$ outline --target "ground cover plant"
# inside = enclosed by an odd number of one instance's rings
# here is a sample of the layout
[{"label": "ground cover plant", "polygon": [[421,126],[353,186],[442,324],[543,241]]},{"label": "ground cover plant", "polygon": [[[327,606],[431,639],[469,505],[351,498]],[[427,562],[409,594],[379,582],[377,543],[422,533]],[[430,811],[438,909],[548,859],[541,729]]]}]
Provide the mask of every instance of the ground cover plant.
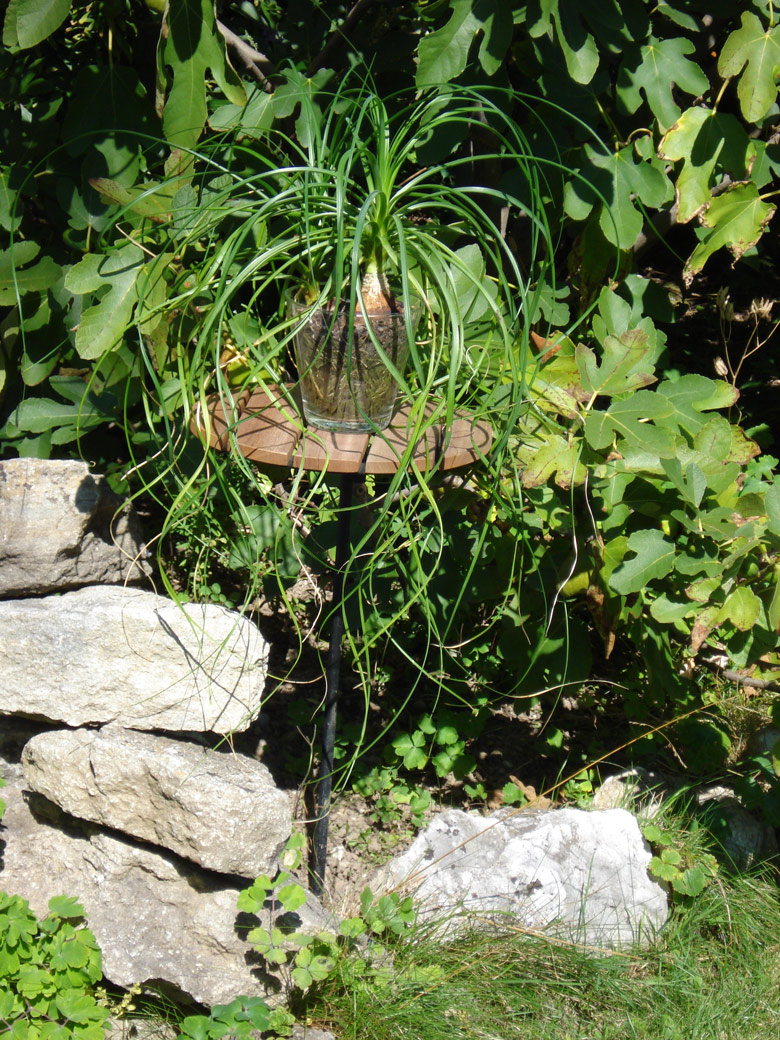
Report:
[{"label": "ground cover plant", "polygon": [[[236,452],[209,454],[189,427],[210,393],[231,395],[296,377],[284,291],[308,271],[322,298],[346,289],[354,313],[368,260],[390,269],[401,302],[442,288],[413,339],[411,365],[398,377],[422,433],[428,401],[448,420],[460,406],[494,424],[494,450],[458,480],[430,479],[403,466],[394,479],[369,481],[353,515],[345,663],[355,710],[339,734],[338,783],[369,798],[378,825],[419,824],[435,796],[484,805],[526,798],[499,758],[478,758],[502,721],[527,716],[534,738],[533,781],[540,792],[568,774],[568,796],[585,803],[598,775],[593,759],[660,761],[696,779],[728,773],[755,812],[780,825],[779,754],[754,750],[748,738],[775,718],[780,618],[780,482],[777,475],[776,209],[779,26],[771,2],[594,3],[437,0],[401,4],[186,0],[158,3],[12,0],[3,20],[0,203],[0,431],[4,456],[86,457],[153,512],[162,580],[173,594],[272,612],[289,647],[275,671],[280,689],[311,668],[313,634],[327,627],[338,503],[328,481],[302,473],[259,473]],[[314,740],[319,695],[296,702],[289,720]]]}]

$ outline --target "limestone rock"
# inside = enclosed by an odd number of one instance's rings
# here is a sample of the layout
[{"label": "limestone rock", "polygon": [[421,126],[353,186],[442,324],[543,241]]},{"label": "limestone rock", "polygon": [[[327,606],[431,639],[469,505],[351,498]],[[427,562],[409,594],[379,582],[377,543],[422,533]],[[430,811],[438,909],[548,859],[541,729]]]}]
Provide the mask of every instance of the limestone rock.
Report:
[{"label": "limestone rock", "polygon": [[745,871],[760,861],[778,854],[778,846],[774,829],[768,824],[754,816],[745,808],[733,789],[723,785],[713,785],[699,790],[696,795],[696,800],[705,818],[707,826],[719,843],[727,858],[736,869]]},{"label": "limestone rock", "polygon": [[504,809],[486,818],[456,810],[443,811],[415,840],[407,852],[389,862],[373,886],[378,891],[398,887],[413,894],[423,919],[443,922],[442,931],[448,933],[476,914],[500,927],[501,918],[530,929],[547,931],[588,945],[618,947],[648,940],[666,919],[668,908],[665,890],[647,875],[651,854],[632,815],[622,809],[588,812],[576,809],[513,811]]},{"label": "limestone rock", "polygon": [[143,583],[151,573],[137,518],[133,509],[112,492],[104,476],[90,474],[87,464],[81,461],[56,461],[22,458],[0,462],[0,598],[36,594],[93,584]]},{"label": "limestone rock", "polygon": [[[3,868],[0,872],[0,889],[25,897],[38,917],[46,916],[49,898],[63,893],[79,899],[102,952],[104,976],[123,988],[139,983],[177,995],[183,993],[203,1004],[229,1003],[236,995],[261,996],[274,1006],[282,1002],[280,981],[264,973],[253,950],[237,930],[237,889],[218,876],[200,871],[169,853],[162,855],[94,828],[83,831],[72,828],[60,813],[55,823],[33,813],[17,787],[3,788],[7,809],[0,828]],[[314,932],[333,925],[312,894],[297,913],[303,920],[303,928]]]},{"label": "limestone rock", "polygon": [[210,870],[252,878],[273,871],[291,831],[291,809],[286,794],[276,788],[267,767],[243,755],[210,751],[195,744],[116,727],[99,730],[57,730],[40,734],[29,741],[22,754],[26,784],[68,813],[168,849]]},{"label": "limestone rock", "polygon": [[231,732],[245,729],[259,712],[267,666],[268,645],[254,623],[236,613],[214,604],[180,605],[145,590],[95,585],[59,596],[0,601],[0,715],[16,714],[74,725],[115,723],[132,729]]},{"label": "limestone rock", "polygon": [[634,767],[608,777],[597,790],[593,798],[592,807],[596,809],[624,808],[629,809],[642,820],[649,820],[656,816],[671,793],[666,779],[659,773],[639,767]]}]

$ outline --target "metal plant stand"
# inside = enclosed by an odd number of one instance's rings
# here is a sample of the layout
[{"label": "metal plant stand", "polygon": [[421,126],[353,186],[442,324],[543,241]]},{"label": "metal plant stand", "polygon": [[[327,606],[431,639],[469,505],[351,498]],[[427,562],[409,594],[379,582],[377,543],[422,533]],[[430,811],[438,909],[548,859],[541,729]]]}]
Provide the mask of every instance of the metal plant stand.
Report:
[{"label": "metal plant stand", "polygon": [[[271,391],[246,391],[234,400],[232,408],[217,396],[209,402],[210,447],[227,451],[233,443],[248,460],[258,465],[311,470],[340,475],[339,513],[328,655],[326,665],[320,765],[315,801],[312,867],[312,890],[321,895],[325,878],[335,736],[340,688],[341,645],[344,631],[345,574],[349,558],[352,494],[355,481],[367,475],[394,474],[399,468],[413,435],[408,407],[398,410],[390,426],[380,433],[342,433],[306,427],[300,414],[279,391],[278,396]],[[431,425],[414,445],[411,459],[420,472],[452,470],[470,465],[486,455],[493,439],[490,424],[464,416],[456,418],[448,431],[443,426]],[[196,419],[192,429],[203,437],[205,423]]]}]

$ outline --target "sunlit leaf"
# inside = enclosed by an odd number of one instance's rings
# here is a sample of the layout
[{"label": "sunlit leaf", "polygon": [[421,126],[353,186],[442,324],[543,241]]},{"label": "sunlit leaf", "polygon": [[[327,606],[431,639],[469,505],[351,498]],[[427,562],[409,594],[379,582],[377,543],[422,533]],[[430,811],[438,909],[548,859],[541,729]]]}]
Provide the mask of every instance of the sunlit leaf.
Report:
[{"label": "sunlit leaf", "polygon": [[82,359],[89,360],[100,357],[118,343],[129,324],[138,298],[137,279],[143,268],[144,254],[142,249],[128,242],[113,254],[89,254],[70,269],[65,278],[65,288],[74,293],[83,294],[94,292],[107,283],[110,287],[97,303],[83,311],[76,333],[76,348]]},{"label": "sunlit leaf", "polygon": [[528,440],[523,440],[518,448],[517,457],[522,470],[522,480],[525,487],[537,487],[545,484],[552,479],[560,486],[566,488],[573,484],[581,484],[585,479],[586,471],[580,460],[581,452],[579,445],[555,432],[550,432]]},{"label": "sunlit leaf", "polygon": [[670,401],[657,391],[640,390],[627,399],[614,401],[606,412],[599,411],[588,413],[584,423],[585,438],[595,450],[608,450],[615,439],[627,442],[628,446],[660,458],[676,458],[678,441],[672,429],[664,428],[665,421],[673,417],[674,409]]},{"label": "sunlit leaf", "polygon": [[[246,103],[246,94],[242,83],[227,59],[224,41],[217,28],[213,0],[174,0],[167,12],[167,31],[162,33],[158,53],[158,95],[164,96],[163,127],[166,139],[176,148],[188,149],[194,147],[205,125],[207,113],[206,82],[209,71],[231,104],[242,106]],[[169,69],[173,73],[166,93],[165,89]]]},{"label": "sunlit leaf", "polygon": [[765,506],[768,516],[768,522],[769,530],[775,535],[780,536],[780,476],[776,476],[771,486],[765,493]]},{"label": "sunlit leaf", "polygon": [[741,631],[746,631],[753,627],[758,620],[761,612],[761,602],[752,590],[744,585],[736,589],[730,593],[723,604],[717,617],[718,624],[728,620],[733,626]]},{"label": "sunlit leaf", "polygon": [[273,125],[274,117],[273,95],[256,86],[250,89],[245,105],[227,103],[219,106],[207,117],[211,129],[223,131],[239,129],[246,137],[260,137]]},{"label": "sunlit leaf", "polygon": [[65,919],[81,919],[86,915],[83,907],[75,898],[62,895],[53,897],[49,901],[48,906],[51,913],[56,915]]},{"label": "sunlit leaf", "polygon": [[659,385],[657,393],[667,401],[670,407],[664,419],[665,424],[673,425],[693,436],[703,427],[708,418],[701,413],[717,409],[729,407],[735,403],[738,398],[738,393],[732,385],[721,380],[714,380],[696,373],[689,373],[676,380],[665,380]]},{"label": "sunlit leaf", "polygon": [[3,27],[3,42],[6,47],[25,49],[35,46],[53,33],[63,22],[70,12],[71,0],[9,0]]},{"label": "sunlit leaf", "polygon": [[660,623],[665,624],[671,624],[688,616],[694,608],[690,602],[680,602],[671,600],[665,595],[661,595],[655,598],[650,607],[650,613],[653,618]]},{"label": "sunlit leaf", "polygon": [[481,66],[488,75],[492,75],[500,68],[512,37],[512,8],[502,0],[450,0],[451,15],[445,25],[423,37],[419,43],[416,82],[419,88],[450,82],[464,71],[472,44],[478,34],[482,34],[478,55]]},{"label": "sunlit leaf", "polygon": [[648,337],[641,329],[626,331],[621,337],[607,336],[603,344],[603,355],[599,363],[594,351],[579,343],[576,349],[576,359],[581,376],[583,389],[593,395],[615,396],[633,391],[652,384],[656,378],[653,371],[656,352],[649,349]]},{"label": "sunlit leaf", "polygon": [[711,189],[727,174],[736,181],[747,175],[756,148],[744,127],[732,114],[716,112],[697,106],[684,111],[663,138],[659,147],[659,156],[675,162],[683,162],[675,183],[679,222],[685,223],[701,213],[711,201]]},{"label": "sunlit leaf", "polygon": [[694,277],[704,266],[713,253],[722,248],[727,248],[736,261],[758,241],[775,212],[775,205],[762,199],[757,186],[752,182],[733,184],[713,201],[700,218],[705,230],[700,242],[685,265],[683,273],[686,284],[690,284]]},{"label": "sunlit leaf", "polygon": [[695,96],[702,94],[709,88],[709,80],[700,67],[686,56],[695,52],[695,43],[683,37],[674,37],[660,40],[652,37],[646,45],[625,51],[618,74],[616,91],[619,103],[627,113],[635,113],[641,104],[643,95],[661,127],[669,127],[678,118],[680,111],[673,94],[673,87]]},{"label": "sunlit leaf", "polygon": [[613,573],[609,580],[610,587],[623,596],[645,589],[651,581],[664,577],[674,569],[676,550],[674,544],[668,541],[660,530],[641,530],[630,535],[627,542],[627,549],[636,554],[631,558],[625,560]]},{"label": "sunlit leaf", "polygon": [[61,276],[62,270],[50,257],[44,256],[38,262],[28,266],[39,254],[41,246],[31,241],[23,241],[17,243],[0,253],[0,306],[11,306],[17,302],[17,295],[21,296],[29,292],[45,290],[53,286]]},{"label": "sunlit leaf", "polygon": [[743,11],[741,17],[741,27],[732,32],[723,46],[718,62],[718,72],[724,79],[738,75],[742,72],[737,91],[743,116],[750,123],[758,122],[768,112],[777,95],[775,71],[780,62],[780,25],[773,25],[765,29],[756,14],[751,11]]},{"label": "sunlit leaf", "polygon": [[299,883],[292,883],[278,888],[276,895],[286,911],[294,911],[298,909],[306,903],[306,890]]}]

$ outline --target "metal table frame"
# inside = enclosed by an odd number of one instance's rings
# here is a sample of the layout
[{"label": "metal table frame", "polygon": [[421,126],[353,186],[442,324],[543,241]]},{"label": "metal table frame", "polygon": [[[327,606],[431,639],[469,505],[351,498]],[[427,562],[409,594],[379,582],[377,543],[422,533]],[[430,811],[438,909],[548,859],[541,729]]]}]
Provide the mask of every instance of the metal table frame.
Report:
[{"label": "metal table frame", "polygon": [[398,409],[388,429],[374,434],[332,432],[306,426],[299,410],[289,403],[289,395],[274,387],[245,392],[231,400],[215,395],[208,400],[208,416],[196,415],[191,428],[204,440],[207,429],[210,448],[225,451],[237,448],[246,459],[258,465],[340,474],[339,514],[335,560],[330,633],[325,672],[325,691],[321,743],[321,759],[316,790],[312,861],[312,890],[320,895],[324,886],[334,763],[333,759],[340,686],[341,650],[344,628],[345,573],[349,557],[351,509],[354,483],[368,475],[393,475],[405,459],[422,472],[447,471],[474,464],[485,456],[492,442],[492,427],[485,421],[475,421],[467,415],[457,415],[449,430],[439,423],[428,424],[408,455],[408,448],[415,431],[409,406]]}]

